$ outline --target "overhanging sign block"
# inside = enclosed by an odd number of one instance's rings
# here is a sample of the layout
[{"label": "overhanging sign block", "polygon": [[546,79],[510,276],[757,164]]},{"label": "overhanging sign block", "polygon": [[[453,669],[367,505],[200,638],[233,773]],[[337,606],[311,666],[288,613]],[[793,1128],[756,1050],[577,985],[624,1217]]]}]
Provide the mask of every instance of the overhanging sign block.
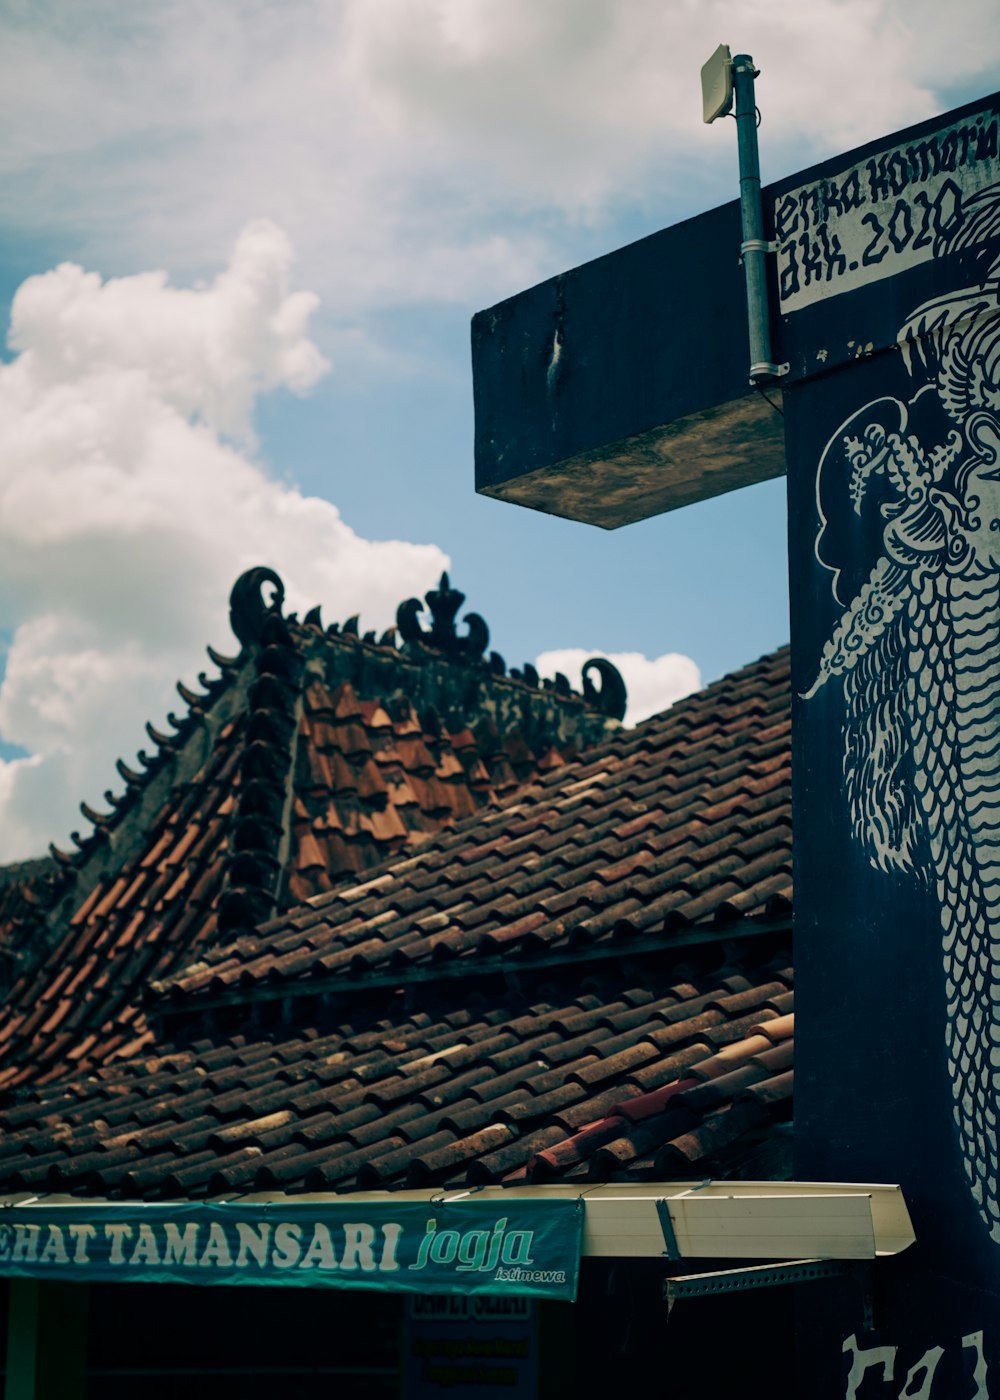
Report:
[{"label": "overhanging sign block", "polygon": [[476,488],[480,493],[606,528],[615,528],[730,489],[781,475],[785,469],[781,417],[748,382],[746,293],[739,251],[742,234],[737,200],[543,283],[474,317],[472,331],[476,437]]},{"label": "overhanging sign block", "polygon": [[[739,206],[736,200],[546,282],[475,316],[472,329],[476,438],[476,489],[482,494],[611,529],[785,472],[785,446],[777,385],[768,385],[768,400],[748,382],[748,337]],[[897,355],[905,308],[962,283],[964,263],[1000,237],[988,204],[1000,174],[996,97],[901,132],[776,183],[762,191],[765,237],[773,242],[768,291],[773,357],[790,369],[780,382],[785,390],[886,350]],[[934,336],[938,328],[927,324],[915,333]]]}]

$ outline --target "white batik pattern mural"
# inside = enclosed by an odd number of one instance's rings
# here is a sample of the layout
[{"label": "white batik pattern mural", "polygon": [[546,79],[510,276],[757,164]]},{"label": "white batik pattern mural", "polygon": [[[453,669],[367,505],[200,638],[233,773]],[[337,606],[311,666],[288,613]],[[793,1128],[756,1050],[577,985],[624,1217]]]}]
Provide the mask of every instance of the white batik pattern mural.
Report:
[{"label": "white batik pattern mural", "polygon": [[[835,677],[843,683],[846,705],[843,765],[853,830],[876,867],[914,872],[931,881],[939,901],[947,1011],[945,1038],[955,1117],[970,1187],[994,1241],[1000,1242],[1000,1158],[997,1129],[1000,1112],[1000,255],[1000,185],[994,184],[967,201],[959,228],[941,237],[937,251],[982,253],[976,284],[918,306],[898,337],[915,390],[908,402],[886,397],[864,405],[832,435],[821,458],[816,483],[820,522],[816,555],[834,574],[833,590],[844,611],[826,645],[807,701]],[[829,558],[829,504],[838,492],[851,513],[876,521],[881,547],[867,577],[852,584]]]}]

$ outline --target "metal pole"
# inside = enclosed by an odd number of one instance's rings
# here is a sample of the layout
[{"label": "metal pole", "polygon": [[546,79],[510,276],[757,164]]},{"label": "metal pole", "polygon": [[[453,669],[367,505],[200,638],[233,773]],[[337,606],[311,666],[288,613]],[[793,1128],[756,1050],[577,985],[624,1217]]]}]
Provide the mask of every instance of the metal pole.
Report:
[{"label": "metal pole", "polygon": [[758,73],[749,54],[739,54],[733,58],[733,78],[738,143],[743,241],[741,247],[745,270],[751,363],[749,373],[751,380],[781,375],[783,369],[772,362],[767,298],[766,255],[771,245],[764,239],[757,134],[757,111],[755,99],[754,80]]}]

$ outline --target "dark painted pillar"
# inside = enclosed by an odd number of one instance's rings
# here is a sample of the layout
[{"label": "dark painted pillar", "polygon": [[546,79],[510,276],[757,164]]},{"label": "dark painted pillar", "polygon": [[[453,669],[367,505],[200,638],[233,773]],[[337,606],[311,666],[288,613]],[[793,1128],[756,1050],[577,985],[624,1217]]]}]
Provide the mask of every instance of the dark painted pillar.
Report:
[{"label": "dark painted pillar", "polygon": [[83,1400],[85,1393],[88,1310],[88,1288],[83,1284],[16,1279],[10,1285],[8,1312],[8,1334],[5,1400]]},{"label": "dark painted pillar", "polygon": [[[1000,286],[995,265],[1000,224],[1000,182],[950,199],[936,232],[935,257],[889,278],[821,300],[785,318],[784,340],[793,368],[784,396],[788,477],[792,618],[797,996],[796,1175],[802,1179],[899,1182],[910,1206],[919,1243],[896,1260],[876,1263],[870,1327],[859,1299],[846,1294],[832,1306],[815,1291],[801,1290],[801,1372],[811,1398],[924,1397],[981,1400],[1000,1392],[1000,377]],[[911,207],[899,196],[898,236]]]}]

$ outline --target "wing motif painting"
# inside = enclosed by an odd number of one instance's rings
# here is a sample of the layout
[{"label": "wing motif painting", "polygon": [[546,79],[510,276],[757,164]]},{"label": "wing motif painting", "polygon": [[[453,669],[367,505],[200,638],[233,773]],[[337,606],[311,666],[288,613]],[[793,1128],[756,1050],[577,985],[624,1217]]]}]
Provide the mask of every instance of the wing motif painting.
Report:
[{"label": "wing motif painting", "polygon": [[[816,556],[834,572],[833,590],[843,610],[825,646],[807,701],[828,683],[842,684],[846,703],[843,766],[853,833],[877,868],[907,871],[930,882],[940,907],[942,964],[947,1006],[944,1039],[958,1135],[970,1188],[994,1240],[1000,1243],[1000,1153],[997,1130],[1000,1111],[1000,255],[1000,185],[970,199],[960,232],[942,245],[941,252],[977,245],[988,253],[982,282],[918,306],[900,332],[900,344],[917,392],[906,402],[886,397],[860,407],[829,439],[816,476],[820,523]],[[854,587],[824,559],[825,503],[833,492],[846,493],[845,508],[859,515],[877,501],[879,550],[867,578]]]}]

